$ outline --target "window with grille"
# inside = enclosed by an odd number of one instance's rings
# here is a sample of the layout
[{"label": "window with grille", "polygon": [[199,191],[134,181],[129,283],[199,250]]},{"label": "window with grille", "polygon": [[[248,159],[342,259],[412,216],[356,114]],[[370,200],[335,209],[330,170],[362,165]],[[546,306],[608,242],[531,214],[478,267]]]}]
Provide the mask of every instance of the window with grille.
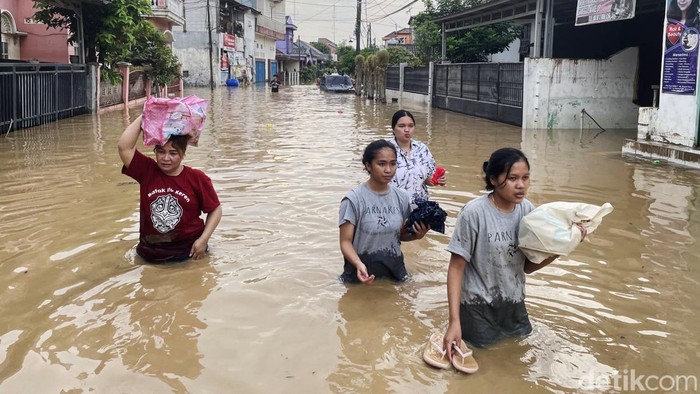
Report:
[{"label": "window with grille", "polygon": [[8,43],[6,42],[1,42],[0,45],[0,59],[8,59],[9,55],[8,47]]}]

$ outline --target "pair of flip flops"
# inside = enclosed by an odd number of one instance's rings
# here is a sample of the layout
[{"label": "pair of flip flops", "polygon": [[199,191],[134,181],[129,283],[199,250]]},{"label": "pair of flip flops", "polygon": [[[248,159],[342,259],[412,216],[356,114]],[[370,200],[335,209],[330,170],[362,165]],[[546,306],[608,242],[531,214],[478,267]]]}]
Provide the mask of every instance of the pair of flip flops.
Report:
[{"label": "pair of flip flops", "polygon": [[477,372],[479,367],[472,354],[472,350],[468,348],[464,341],[460,339],[460,344],[452,343],[453,349],[452,360],[451,364],[446,352],[443,348],[443,336],[439,333],[433,333],[425,346],[423,353],[423,358],[426,363],[437,368],[446,369],[451,365],[458,370],[469,374]]}]

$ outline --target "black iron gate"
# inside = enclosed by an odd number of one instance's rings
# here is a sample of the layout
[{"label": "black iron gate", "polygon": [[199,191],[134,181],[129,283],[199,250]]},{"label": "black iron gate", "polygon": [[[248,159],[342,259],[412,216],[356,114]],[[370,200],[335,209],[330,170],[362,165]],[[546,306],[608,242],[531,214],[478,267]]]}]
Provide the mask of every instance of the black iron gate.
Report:
[{"label": "black iron gate", "polygon": [[446,64],[434,66],[434,81],[432,102],[434,107],[441,108],[511,124],[522,126],[523,75],[524,63],[467,63],[465,64]]},{"label": "black iron gate", "polygon": [[81,114],[87,112],[87,70],[85,65],[37,63],[0,63],[0,132],[5,133],[10,131],[29,127]]}]

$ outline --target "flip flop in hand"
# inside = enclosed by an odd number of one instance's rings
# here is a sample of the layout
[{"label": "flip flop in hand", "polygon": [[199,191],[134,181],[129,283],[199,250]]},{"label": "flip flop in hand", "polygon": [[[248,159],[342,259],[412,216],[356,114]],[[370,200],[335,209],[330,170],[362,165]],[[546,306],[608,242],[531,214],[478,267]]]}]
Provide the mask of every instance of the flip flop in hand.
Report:
[{"label": "flip flop in hand", "polygon": [[478,371],[479,367],[477,363],[472,354],[472,350],[468,348],[465,342],[461,340],[459,345],[455,342],[452,343],[453,350],[455,351],[452,356],[452,365],[458,370],[469,374],[474,373]]},{"label": "flip flop in hand", "polygon": [[446,369],[450,367],[450,362],[446,353],[442,346],[442,342],[443,336],[439,333],[433,333],[424,348],[423,354],[423,358],[426,363],[432,366],[442,369]]}]

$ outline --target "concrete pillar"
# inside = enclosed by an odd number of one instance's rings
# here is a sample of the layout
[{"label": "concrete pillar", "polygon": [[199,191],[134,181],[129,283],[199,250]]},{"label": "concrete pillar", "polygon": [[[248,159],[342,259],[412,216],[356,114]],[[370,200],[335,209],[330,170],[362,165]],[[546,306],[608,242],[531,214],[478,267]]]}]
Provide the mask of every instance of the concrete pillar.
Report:
[{"label": "concrete pillar", "polygon": [[147,97],[151,96],[152,84],[152,83],[146,76],[145,81],[145,91],[146,97]]},{"label": "concrete pillar", "polygon": [[87,71],[87,109],[92,113],[97,113],[100,107],[100,67],[99,63],[92,62],[87,64],[86,63]]},{"label": "concrete pillar", "polygon": [[124,109],[127,110],[129,102],[129,79],[130,69],[131,63],[125,62],[121,62],[117,63],[118,67],[122,76],[122,96]]},{"label": "concrete pillar", "polygon": [[434,62],[429,62],[428,90],[428,103],[431,107],[432,105],[433,90],[434,72]]}]

